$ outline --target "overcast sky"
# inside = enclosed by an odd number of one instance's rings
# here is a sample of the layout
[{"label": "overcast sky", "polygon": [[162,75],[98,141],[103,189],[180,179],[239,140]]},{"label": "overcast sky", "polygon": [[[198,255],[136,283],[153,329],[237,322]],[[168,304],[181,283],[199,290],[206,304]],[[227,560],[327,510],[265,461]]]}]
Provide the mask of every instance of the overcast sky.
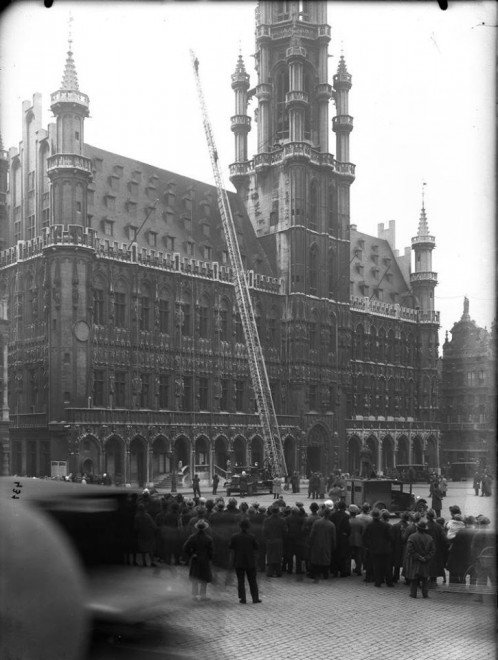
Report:
[{"label": "overcast sky", "polygon": [[[427,2],[328,2],[328,22],[332,29],[328,79],[331,83],[342,48],[353,80],[349,109],[354,118],[350,155],[358,174],[351,190],[351,221],[361,231],[377,235],[377,223],[396,220],[396,247],[402,252],[417,231],[423,180],[429,227],[437,242],[433,255],[433,269],[439,273],[435,307],[442,312],[440,340],[462,315],[464,295],[469,296],[471,317],[488,329],[494,317],[495,122],[496,30],[496,4],[491,2],[451,2],[444,13],[435,1]],[[57,2],[48,11],[41,2],[17,2],[0,17],[0,53],[1,77],[0,124],[5,149],[18,144],[21,138],[21,103],[35,92],[43,94],[44,125],[52,121],[48,96],[60,86],[67,48],[69,12],[73,17],[73,49],[81,90],[90,96],[90,116],[85,123],[85,138],[89,144],[207,182],[213,183],[188,50],[193,47],[199,59],[202,82],[223,170],[235,159],[229,118],[235,111],[230,77],[241,49],[253,86],[257,83],[253,68],[255,2],[202,2],[107,3]],[[252,155],[256,133],[255,128],[249,136]],[[330,151],[335,153],[335,138],[331,131]],[[332,103],[329,117],[336,113]]]}]

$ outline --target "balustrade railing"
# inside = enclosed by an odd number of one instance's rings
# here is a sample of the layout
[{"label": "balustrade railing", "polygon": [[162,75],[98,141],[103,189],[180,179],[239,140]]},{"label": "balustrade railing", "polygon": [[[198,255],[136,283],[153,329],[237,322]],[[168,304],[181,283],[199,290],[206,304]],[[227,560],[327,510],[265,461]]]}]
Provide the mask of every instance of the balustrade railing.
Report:
[{"label": "balustrade railing", "polygon": [[91,175],[92,171],[92,162],[89,158],[76,154],[57,154],[49,157],[47,160],[47,171],[49,172],[54,169],[58,168],[67,169],[76,169],[83,170]]},{"label": "balustrade railing", "polygon": [[81,92],[74,90],[59,90],[51,94],[51,105],[58,103],[77,103],[88,107],[89,103],[89,97],[85,94]]},{"label": "balustrade railing", "polygon": [[391,304],[367,298],[350,297],[350,309],[393,318],[423,323],[439,323],[439,312],[435,311],[423,311],[410,308],[402,307],[398,304]]}]

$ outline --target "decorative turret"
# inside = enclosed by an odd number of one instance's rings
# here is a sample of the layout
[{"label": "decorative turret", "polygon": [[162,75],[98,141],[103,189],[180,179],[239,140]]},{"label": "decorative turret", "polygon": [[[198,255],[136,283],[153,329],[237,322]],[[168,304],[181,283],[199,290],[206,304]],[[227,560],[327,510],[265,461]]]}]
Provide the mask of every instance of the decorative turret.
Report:
[{"label": "decorative turret", "polygon": [[336,134],[336,157],[338,161],[345,162],[349,162],[349,135],[353,129],[353,117],[349,115],[348,100],[349,91],[352,86],[352,76],[348,72],[344,56],[341,54],[338,66],[338,70],[333,79],[334,83],[336,108],[336,115],[333,119],[333,130]]},{"label": "decorative turret", "polygon": [[86,225],[87,221],[86,205],[88,183],[92,176],[91,160],[83,156],[84,142],[84,119],[89,115],[89,99],[87,95],[79,91],[78,79],[72,51],[72,40],[69,34],[67,57],[60,89],[51,94],[51,109],[56,118],[56,142],[55,155],[48,157],[47,172],[53,186],[53,224],[71,224]]},{"label": "decorative turret", "polygon": [[241,53],[239,55],[235,71],[232,75],[232,88],[235,94],[235,115],[231,117],[231,129],[234,133],[235,139],[235,163],[244,162],[248,160],[247,151],[247,135],[251,128],[251,119],[247,114],[249,82],[250,78],[246,71],[243,59]]},{"label": "decorative turret", "polygon": [[415,269],[410,276],[411,285],[419,306],[422,311],[434,311],[434,290],[437,283],[437,273],[432,271],[432,251],[435,247],[435,237],[430,235],[424,201],[424,189],[423,187],[422,197],[422,207],[420,215],[417,236],[412,238],[412,248],[415,254]]}]

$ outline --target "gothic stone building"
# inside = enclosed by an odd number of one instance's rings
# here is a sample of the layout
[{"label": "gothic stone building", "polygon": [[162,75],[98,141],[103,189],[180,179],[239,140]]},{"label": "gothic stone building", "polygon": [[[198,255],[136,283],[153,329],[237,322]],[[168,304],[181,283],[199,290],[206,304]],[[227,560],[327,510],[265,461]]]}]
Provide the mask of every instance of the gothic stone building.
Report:
[{"label": "gothic stone building", "polygon": [[486,328],[479,328],[469,315],[469,300],[465,297],[462,318],[452,327],[450,340],[447,333],[443,346],[441,392],[441,463],[446,467],[455,462],[475,462],[480,469],[486,467],[492,470],[495,462],[494,452],[496,439],[495,346],[495,325],[490,333]]},{"label": "gothic stone building", "polygon": [[[23,104],[23,137],[19,148],[4,154],[6,215],[1,224],[0,297],[9,311],[8,362],[10,442],[2,442],[4,473],[48,475],[54,462],[67,461],[69,472],[109,472],[118,482],[166,482],[179,462],[207,478],[228,463],[263,464],[264,450],[214,187],[85,144],[84,125],[89,112],[89,97],[80,90],[70,46],[60,88],[50,96],[55,123],[42,128],[40,95]],[[354,124],[347,105],[352,79],[342,56],[331,86],[328,71],[330,33],[325,2],[261,2],[256,9],[256,85],[252,88],[241,56],[232,77],[236,108],[230,122],[235,141],[235,160],[229,171],[236,190],[230,197],[282,437],[288,471],[358,471],[364,455],[382,473],[398,464],[425,463],[438,467],[437,378],[438,313],[434,309],[435,276],[430,258],[435,244],[422,208],[417,236],[412,241],[416,269],[410,273],[410,254],[400,257],[394,249],[394,224],[379,227],[378,238],[361,233],[350,223],[349,200],[356,167],[349,160],[349,138]],[[257,154],[248,157],[247,135],[252,123],[247,111],[250,96],[257,98]],[[329,106],[334,99],[335,156],[329,152]]]}]

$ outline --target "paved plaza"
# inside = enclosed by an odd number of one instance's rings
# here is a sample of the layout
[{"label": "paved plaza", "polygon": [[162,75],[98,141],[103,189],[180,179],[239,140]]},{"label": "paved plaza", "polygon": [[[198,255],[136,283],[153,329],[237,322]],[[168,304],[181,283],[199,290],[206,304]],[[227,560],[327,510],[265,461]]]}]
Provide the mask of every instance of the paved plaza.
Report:
[{"label": "paved plaza", "polygon": [[[485,595],[482,603],[475,602],[471,593],[457,593],[440,584],[429,591],[429,599],[410,599],[406,585],[398,584],[392,589],[375,589],[361,577],[333,578],[315,583],[308,579],[285,574],[280,578],[267,578],[263,572],[258,574],[261,604],[239,604],[234,574],[218,569],[216,582],[208,587],[209,601],[201,602],[191,600],[187,566],[163,567],[159,569],[129,568],[132,575],[142,583],[144,589],[165,594],[165,604],[155,622],[167,643],[144,642],[130,648],[115,648],[112,657],[145,660],[156,658],[175,660],[183,658],[209,660],[318,660],[351,658],[357,660],[490,660],[496,658],[496,600],[494,595]],[[459,504],[466,514],[482,513],[494,520],[494,498],[476,497],[469,483],[450,483],[442,514],[447,517],[450,504]],[[285,493],[285,499],[290,503],[301,500],[308,506],[307,492],[298,494]],[[428,485],[418,483],[413,490],[415,495],[428,496]],[[254,497],[259,503],[271,504],[272,495]],[[92,660],[111,658],[102,650],[92,655]]]}]

